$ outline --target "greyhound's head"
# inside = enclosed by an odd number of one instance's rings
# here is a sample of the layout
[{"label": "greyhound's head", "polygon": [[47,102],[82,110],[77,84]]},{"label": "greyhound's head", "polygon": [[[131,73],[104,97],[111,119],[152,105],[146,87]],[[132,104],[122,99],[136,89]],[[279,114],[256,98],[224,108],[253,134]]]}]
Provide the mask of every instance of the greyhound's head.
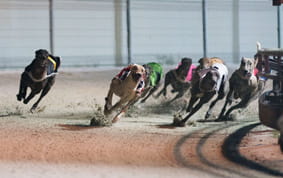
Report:
[{"label": "greyhound's head", "polygon": [[48,58],[49,54],[47,50],[43,49],[38,49],[40,50],[35,51],[35,62],[37,67],[41,68],[45,68],[47,66],[48,62]]},{"label": "greyhound's head", "polygon": [[218,71],[214,69],[211,68],[211,70],[208,70],[206,74],[201,78],[199,83],[199,87],[202,92],[211,92],[216,90],[217,86],[217,81],[219,80],[220,76]]},{"label": "greyhound's head", "polygon": [[256,61],[255,59],[242,57],[240,66],[239,70],[242,78],[249,79],[253,74],[254,70],[256,66]]},{"label": "greyhound's head", "polygon": [[135,81],[139,81],[141,78],[145,76],[146,72],[144,67],[140,65],[136,64],[135,64],[133,65],[132,65],[131,69],[130,69],[132,77]]},{"label": "greyhound's head", "polygon": [[145,70],[146,76],[147,79],[153,71],[153,69],[149,66],[151,65],[145,64],[143,66]]},{"label": "greyhound's head", "polygon": [[202,57],[204,58],[200,58],[198,62],[199,62],[199,69],[205,69],[210,67],[210,59],[206,57]]},{"label": "greyhound's head", "polygon": [[181,78],[183,79],[181,80],[185,80],[186,77],[190,68],[192,63],[192,59],[190,58],[185,57],[183,58],[182,58],[181,62],[177,69],[176,70],[177,75]]}]

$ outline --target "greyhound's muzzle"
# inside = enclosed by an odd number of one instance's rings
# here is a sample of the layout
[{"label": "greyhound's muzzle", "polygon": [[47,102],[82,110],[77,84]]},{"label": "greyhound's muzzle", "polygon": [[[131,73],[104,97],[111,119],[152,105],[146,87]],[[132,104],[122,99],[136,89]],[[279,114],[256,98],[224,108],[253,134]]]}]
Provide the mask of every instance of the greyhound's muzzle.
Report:
[{"label": "greyhound's muzzle", "polygon": [[143,75],[139,73],[135,73],[133,76],[134,80],[138,81],[142,76]]},{"label": "greyhound's muzzle", "polygon": [[244,76],[243,74],[244,78],[249,79],[252,75],[252,73],[248,71],[245,70],[244,72]]}]

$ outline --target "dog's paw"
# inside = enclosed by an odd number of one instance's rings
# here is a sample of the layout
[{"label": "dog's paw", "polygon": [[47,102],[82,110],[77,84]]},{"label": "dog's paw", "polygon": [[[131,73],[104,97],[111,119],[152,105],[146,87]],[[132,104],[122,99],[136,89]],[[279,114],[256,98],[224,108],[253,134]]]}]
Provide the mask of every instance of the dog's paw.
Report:
[{"label": "dog's paw", "polygon": [[205,121],[207,119],[211,116],[211,112],[207,112],[205,116]]},{"label": "dog's paw", "polygon": [[31,113],[34,113],[36,110],[37,109],[37,105],[35,103],[30,110]]},{"label": "dog's paw", "polygon": [[221,122],[226,121],[225,117],[221,116],[223,117],[219,117],[215,120],[213,121],[217,122]]},{"label": "dog's paw", "polygon": [[105,104],[104,107],[104,113],[106,114],[110,114],[110,108],[113,107],[109,104]]},{"label": "dog's paw", "polygon": [[110,115],[110,111],[106,109],[105,108],[103,112],[105,116],[109,116]]},{"label": "dog's paw", "polygon": [[21,101],[22,100],[22,96],[19,94],[16,95],[18,101]]},{"label": "dog's paw", "polygon": [[176,127],[185,127],[186,125],[186,123],[182,121],[178,120],[175,120],[174,118],[173,123],[172,125]]},{"label": "dog's paw", "polygon": [[26,104],[30,101],[25,99],[23,102],[25,104]]},{"label": "dog's paw", "polygon": [[182,119],[181,115],[179,114],[175,114],[174,117],[172,125],[178,127],[185,127],[186,124],[185,123]]}]

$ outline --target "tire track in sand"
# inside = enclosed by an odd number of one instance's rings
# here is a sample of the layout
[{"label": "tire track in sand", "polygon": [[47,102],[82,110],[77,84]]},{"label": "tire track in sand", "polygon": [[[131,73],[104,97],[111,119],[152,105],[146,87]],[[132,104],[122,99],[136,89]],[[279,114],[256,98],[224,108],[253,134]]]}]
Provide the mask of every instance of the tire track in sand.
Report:
[{"label": "tire track in sand", "polygon": [[[264,166],[254,162],[253,160],[248,160],[249,163],[255,164],[259,165],[260,169],[255,169],[245,164],[241,164],[243,156],[239,153],[238,155],[234,155],[235,160],[241,160],[237,162],[230,160],[228,155],[234,152],[230,149],[226,149],[226,147],[221,145],[229,144],[231,149],[232,148],[237,151],[239,144],[231,144],[231,142],[227,142],[227,140],[238,140],[235,142],[240,143],[244,135],[251,131],[246,129],[242,131],[243,128],[249,128],[250,125],[254,125],[256,124],[238,123],[227,123],[224,125],[217,125],[216,128],[209,127],[196,131],[185,136],[180,139],[177,143],[174,149],[174,154],[177,161],[184,166],[193,168],[209,173],[214,176],[225,177],[262,177],[278,175],[279,174],[271,174],[266,171],[261,171],[271,169]],[[242,133],[242,132],[246,130],[242,137],[239,134],[233,135],[233,133],[238,132]],[[187,147],[189,141],[191,144],[191,148]],[[229,135],[229,134],[233,128],[232,136]],[[226,156],[223,151],[223,150],[226,150]],[[184,151],[185,148],[188,151]]]}]

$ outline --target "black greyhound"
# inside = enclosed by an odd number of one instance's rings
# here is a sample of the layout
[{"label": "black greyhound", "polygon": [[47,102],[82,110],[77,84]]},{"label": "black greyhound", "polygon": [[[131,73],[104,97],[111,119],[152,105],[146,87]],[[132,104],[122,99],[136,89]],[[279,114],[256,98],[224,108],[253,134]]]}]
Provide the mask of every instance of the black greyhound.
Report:
[{"label": "black greyhound", "polygon": [[156,95],[156,98],[160,96],[162,94],[166,97],[167,92],[167,88],[171,83],[172,88],[171,92],[174,93],[176,92],[177,94],[173,99],[169,101],[169,103],[172,102],[181,97],[188,91],[191,85],[191,83],[187,81],[186,80],[187,75],[190,68],[192,64],[192,59],[190,58],[185,58],[187,57],[183,58],[182,57],[181,63],[179,67],[175,69],[173,69],[167,72],[165,76],[164,85],[163,89]]},{"label": "black greyhound", "polygon": [[[17,95],[17,100],[20,101],[23,99],[23,103],[26,104],[37,94],[41,92],[39,99],[35,102],[30,110],[32,112],[36,109],[38,105],[41,100],[49,91],[53,85],[55,81],[55,77],[60,66],[60,59],[59,57],[50,55],[47,50],[41,49],[40,49],[35,52],[35,58],[30,65],[27,66],[21,76],[19,91]],[[27,89],[29,87],[30,87],[31,91],[28,97],[26,99],[26,95]]]}]

